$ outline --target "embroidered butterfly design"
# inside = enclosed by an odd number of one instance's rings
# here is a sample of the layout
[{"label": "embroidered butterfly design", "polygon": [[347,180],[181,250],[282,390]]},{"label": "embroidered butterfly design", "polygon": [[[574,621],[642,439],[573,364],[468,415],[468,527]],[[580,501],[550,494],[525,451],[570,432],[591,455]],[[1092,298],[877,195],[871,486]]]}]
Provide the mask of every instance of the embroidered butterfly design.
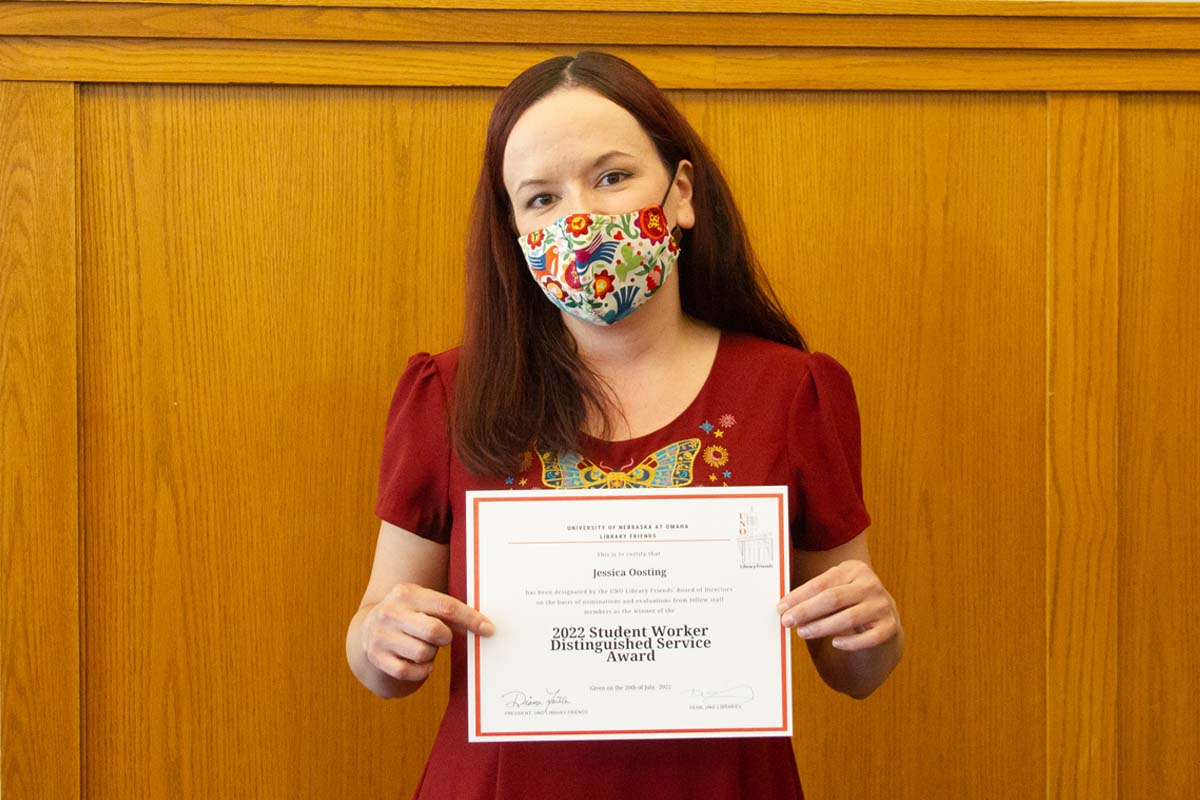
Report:
[{"label": "embroidered butterfly design", "polygon": [[650,487],[679,487],[691,484],[693,476],[693,465],[701,444],[701,439],[693,438],[672,443],[652,453],[628,471],[607,469],[574,452],[558,454],[540,448],[537,452],[542,465],[542,481],[545,486],[556,489]]}]

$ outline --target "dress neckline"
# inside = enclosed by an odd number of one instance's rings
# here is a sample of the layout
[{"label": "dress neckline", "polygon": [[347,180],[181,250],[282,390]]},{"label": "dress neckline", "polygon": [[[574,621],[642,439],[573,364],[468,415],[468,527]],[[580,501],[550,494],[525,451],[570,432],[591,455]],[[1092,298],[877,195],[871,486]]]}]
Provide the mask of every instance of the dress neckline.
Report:
[{"label": "dress neckline", "polygon": [[706,378],[695,395],[686,407],[671,420],[653,431],[629,439],[611,440],[598,438],[585,432],[581,434],[582,443],[588,447],[609,448],[621,448],[630,447],[663,437],[665,433],[676,427],[686,418],[691,415],[708,391],[720,369],[729,346],[730,334],[720,329],[717,347]]}]

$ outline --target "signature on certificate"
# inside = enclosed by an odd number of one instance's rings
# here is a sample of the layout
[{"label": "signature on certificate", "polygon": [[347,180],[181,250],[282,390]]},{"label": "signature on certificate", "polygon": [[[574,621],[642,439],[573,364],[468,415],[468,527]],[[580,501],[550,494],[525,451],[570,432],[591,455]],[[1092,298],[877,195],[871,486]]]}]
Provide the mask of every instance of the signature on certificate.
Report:
[{"label": "signature on certificate", "polygon": [[707,689],[687,689],[682,692],[685,696],[706,700],[721,701],[727,703],[748,703],[755,699],[755,693],[751,686],[743,684],[738,684],[721,688]]},{"label": "signature on certificate", "polygon": [[504,701],[504,707],[512,709],[528,708],[537,713],[543,713],[552,706],[564,706],[570,704],[570,700],[558,689],[551,690],[547,689],[543,695],[537,695],[517,690],[505,692],[501,696]]}]

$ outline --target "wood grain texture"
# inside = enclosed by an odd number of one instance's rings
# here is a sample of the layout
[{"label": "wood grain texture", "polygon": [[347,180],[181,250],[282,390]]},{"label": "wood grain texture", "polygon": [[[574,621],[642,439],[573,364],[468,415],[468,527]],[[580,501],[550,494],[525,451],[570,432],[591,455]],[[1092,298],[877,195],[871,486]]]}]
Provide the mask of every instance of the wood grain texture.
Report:
[{"label": "wood grain texture", "polygon": [[0,452],[0,768],[0,796],[12,800],[79,797],[80,768],[79,485],[78,470],[75,197],[75,89],[70,85],[0,83]]},{"label": "wood grain texture", "polygon": [[812,798],[1036,796],[1044,792],[1044,661],[1039,649],[1044,623],[1044,474],[1035,467],[1043,451],[1044,362],[1045,110],[1042,96],[1018,94],[816,93],[687,93],[680,104],[723,163],[772,282],[815,349],[834,354],[853,374],[862,414],[865,494],[874,521],[869,534],[876,568],[899,604],[908,637],[907,652],[896,674],[867,703],[830,693],[800,652],[796,668],[796,752],[802,778]]},{"label": "wood grain texture", "polygon": [[[82,39],[43,37],[10,37],[0,40],[0,80],[159,83],[242,83],[472,87],[502,87],[523,69],[549,57],[578,52],[579,46],[547,45],[430,44],[159,39]],[[1054,51],[815,48],[704,48],[614,47],[605,49],[635,63],[663,88],[903,90],[1060,90],[1145,91],[1200,90],[1200,51]]]},{"label": "wood grain texture", "polygon": [[[83,87],[77,124],[71,87],[0,84],[0,234],[0,378],[4,633],[0,788],[16,799],[50,787],[95,798],[407,796],[416,782],[442,711],[446,665],[424,693],[403,703],[382,703],[361,689],[341,660],[343,632],[366,578],[378,523],[370,513],[385,410],[406,355],[454,343],[461,319],[460,239],[493,89],[541,58],[580,49],[561,43],[438,43],[439,26],[454,25],[462,38],[495,39],[533,11],[485,16],[468,2],[390,4],[386,9],[276,8],[238,3],[106,6],[104,19],[130,38],[80,38],[45,29],[68,5],[0,4],[0,22],[54,35],[0,37],[0,77],[133,83]],[[1197,4],[985,3],[876,2],[849,9],[847,2],[750,4],[779,27],[739,18],[724,34],[710,16],[682,22],[713,41],[799,36],[822,47],[616,46],[673,94],[724,164],[769,274],[815,348],[833,353],[853,373],[863,414],[866,485],[876,566],[901,606],[910,646],[898,673],[865,704],[830,694],[801,657],[796,669],[797,755],[811,797],[1180,797],[1200,796],[1199,696],[1190,586],[1199,569],[1200,261],[1200,102],[1195,94],[1079,95],[1069,91],[1200,89],[1200,52],[1190,52]],[[74,149],[78,140],[81,328],[74,322]],[[79,676],[18,656],[24,649],[83,659]],[[182,85],[215,82],[419,86],[413,89]],[[30,522],[63,535],[32,550],[11,532]],[[916,46],[944,29],[969,48]],[[51,627],[76,613],[83,578],[83,630]],[[666,6],[615,1],[633,19]],[[1102,34],[1109,49],[1061,50]],[[728,11],[701,0],[671,9]],[[1013,14],[988,33],[986,12]],[[531,0],[523,9],[562,9],[564,4]]]},{"label": "wood grain texture", "polygon": [[387,704],[360,687],[344,661],[344,632],[366,584],[379,522],[371,515],[386,408],[407,355],[419,348],[440,349],[455,342],[461,321],[461,240],[492,93],[223,87],[98,87],[81,92],[85,448],[87,664],[86,796],[95,798],[408,796],[420,773],[444,706],[446,667],[420,697]]},{"label": "wood grain texture", "polygon": [[610,11],[601,15],[572,11],[294,7],[266,5],[245,6],[75,2],[0,2],[0,35],[25,36],[412,42],[515,43],[540,44],[551,30],[557,42],[585,45],[672,45],[676,42],[696,46],[1063,49],[1129,50],[1134,49],[1200,49],[1200,18],[1103,19],[1071,17],[881,16],[856,15],[711,13],[671,13],[669,42],[663,42],[662,13],[644,11]]},{"label": "wood grain texture", "polygon": [[1047,119],[1048,172],[1046,473],[1047,479],[1046,568],[1047,800],[1117,798],[1117,544],[1118,242],[1119,96],[1055,94],[1049,96]]},{"label": "wood grain texture", "polygon": [[[1137,17],[1177,17],[1200,16],[1200,2],[1107,2],[1103,0],[925,0],[749,0],[736,5],[742,13],[769,14],[806,13],[815,14],[1041,16]],[[273,5],[332,7],[339,6],[365,6],[405,8],[484,9],[534,9],[580,11],[727,12],[731,9],[728,0],[370,0],[277,0]],[[166,0],[170,4],[260,5],[263,0]],[[147,0],[161,4],[164,0]],[[129,0],[110,0],[123,3]]]},{"label": "wood grain texture", "polygon": [[1119,786],[1121,798],[1149,796],[1171,800],[1200,797],[1200,730],[1196,712],[1200,705],[1200,641],[1196,640],[1195,582],[1200,570],[1200,428],[1200,143],[1200,97],[1193,95],[1123,96],[1120,117],[1120,255],[1119,448],[1120,565],[1118,666]]}]

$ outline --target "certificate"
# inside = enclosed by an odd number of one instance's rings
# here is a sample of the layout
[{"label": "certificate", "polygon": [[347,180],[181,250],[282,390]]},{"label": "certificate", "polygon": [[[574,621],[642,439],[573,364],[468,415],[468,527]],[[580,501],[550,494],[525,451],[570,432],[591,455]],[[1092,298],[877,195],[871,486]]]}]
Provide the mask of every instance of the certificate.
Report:
[{"label": "certificate", "polygon": [[468,492],[466,499],[467,602],[496,623],[491,637],[468,636],[468,740],[503,741],[791,736],[790,639],[774,607],[788,588],[787,486],[702,488]]}]

